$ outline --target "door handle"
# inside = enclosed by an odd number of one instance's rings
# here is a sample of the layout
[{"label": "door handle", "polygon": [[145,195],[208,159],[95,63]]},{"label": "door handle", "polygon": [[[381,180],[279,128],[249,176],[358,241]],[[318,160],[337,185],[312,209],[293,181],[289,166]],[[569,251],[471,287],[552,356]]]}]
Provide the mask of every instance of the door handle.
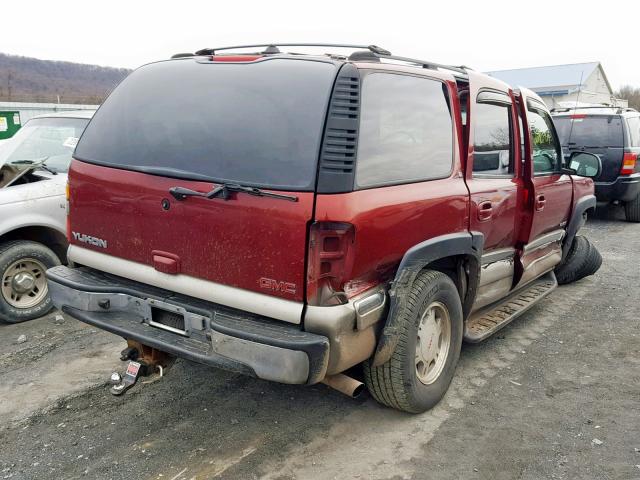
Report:
[{"label": "door handle", "polygon": [[535,207],[536,211],[542,211],[545,207],[546,204],[546,200],[544,195],[541,194],[536,197],[536,202]]},{"label": "door handle", "polygon": [[491,201],[484,201],[478,204],[477,216],[479,221],[487,221],[492,217],[493,213],[493,209]]}]

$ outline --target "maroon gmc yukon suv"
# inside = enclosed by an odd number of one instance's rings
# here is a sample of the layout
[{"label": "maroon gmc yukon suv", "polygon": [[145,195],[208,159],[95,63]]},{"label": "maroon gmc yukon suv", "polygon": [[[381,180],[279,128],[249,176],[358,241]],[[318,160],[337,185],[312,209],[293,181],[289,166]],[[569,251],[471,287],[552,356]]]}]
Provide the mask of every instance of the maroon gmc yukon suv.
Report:
[{"label": "maroon gmc yukon suv", "polygon": [[355,53],[313,55],[281,52],[282,45],[263,45],[259,53],[238,53],[242,48],[208,49],[140,67],[121,83],[102,105],[79,141],[69,173],[68,208],[69,266],[52,267],[47,274],[53,303],[68,315],[127,339],[122,358],[136,361],[129,378],[178,357],[282,383],[305,384],[325,383],[352,394],[363,384],[342,372],[361,364],[366,386],[379,403],[410,412],[421,412],[435,405],[448,390],[464,340],[475,343],[487,338],[551,292],[558,285],[595,273],[602,259],[586,238],[576,235],[596,201],[592,179],[602,170],[598,156],[577,151],[565,161],[548,109],[536,94],[467,69],[395,56],[378,47],[347,46]]}]

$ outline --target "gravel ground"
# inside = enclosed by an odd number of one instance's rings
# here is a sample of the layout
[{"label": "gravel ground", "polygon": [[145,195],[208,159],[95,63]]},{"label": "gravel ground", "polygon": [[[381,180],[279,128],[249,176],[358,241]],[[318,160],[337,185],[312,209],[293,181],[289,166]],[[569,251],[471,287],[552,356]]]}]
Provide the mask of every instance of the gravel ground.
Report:
[{"label": "gravel ground", "polygon": [[619,221],[620,211],[609,209],[590,220],[583,231],[601,251],[605,263],[597,275],[559,289],[503,331],[480,345],[464,345],[456,377],[445,399],[432,411],[414,417],[381,407],[368,397],[353,401],[323,386],[303,387],[277,385],[180,361],[163,377],[135,387],[122,398],[111,397],[105,382],[110,372],[121,363],[116,359],[124,344],[122,340],[56,314],[23,325],[0,325],[0,478],[27,479],[233,479],[370,479],[640,479],[640,431],[638,393],[640,378],[640,339],[637,284],[640,280],[640,225]]}]

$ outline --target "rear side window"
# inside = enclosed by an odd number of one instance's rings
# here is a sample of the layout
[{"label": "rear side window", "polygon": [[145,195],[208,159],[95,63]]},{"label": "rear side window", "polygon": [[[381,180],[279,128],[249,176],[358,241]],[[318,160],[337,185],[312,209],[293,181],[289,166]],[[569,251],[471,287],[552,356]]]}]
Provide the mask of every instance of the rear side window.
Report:
[{"label": "rear side window", "polygon": [[577,114],[569,116],[554,117],[554,122],[556,126],[561,142],[564,147],[571,148],[581,147],[602,148],[612,147],[615,148],[622,148],[624,144],[622,119],[620,116],[606,115],[590,116]]},{"label": "rear side window", "polygon": [[453,152],[453,126],[445,84],[435,80],[398,74],[372,73],[364,77],[357,159],[356,184],[361,188],[420,181],[446,177],[452,172]]},{"label": "rear side window", "polygon": [[560,148],[558,141],[554,132],[552,120],[547,113],[536,109],[528,109],[528,116],[531,133],[533,156],[533,166],[534,174],[540,174],[551,173],[559,170],[561,159]]},{"label": "rear side window", "polygon": [[330,63],[303,60],[275,59],[246,63],[199,62],[193,59],[160,62],[144,66],[134,72],[118,86],[97,112],[77,146],[75,158],[97,164],[173,177],[219,182],[224,181],[285,190],[314,190],[318,156],[329,96],[336,73],[336,67]]},{"label": "rear side window", "polygon": [[640,147],[640,117],[627,117],[627,122],[629,133],[629,147]]},{"label": "rear side window", "polygon": [[477,174],[499,176],[513,174],[511,120],[511,107],[507,105],[487,103],[478,103],[475,108],[474,117],[474,143],[473,172]]}]

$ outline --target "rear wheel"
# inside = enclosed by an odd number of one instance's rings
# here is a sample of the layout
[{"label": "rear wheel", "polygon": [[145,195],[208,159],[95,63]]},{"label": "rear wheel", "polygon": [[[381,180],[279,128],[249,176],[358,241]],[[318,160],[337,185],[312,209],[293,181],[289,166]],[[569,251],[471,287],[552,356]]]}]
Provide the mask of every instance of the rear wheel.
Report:
[{"label": "rear wheel", "polygon": [[625,203],[625,212],[626,220],[630,222],[640,222],[640,193],[636,198],[630,201]]},{"label": "rear wheel", "polygon": [[28,241],[11,241],[0,246],[0,320],[11,323],[16,323],[36,318],[49,312],[52,307],[45,275],[45,271],[49,268],[60,264],[59,258],[47,247],[39,243]]},{"label": "rear wheel", "polygon": [[373,367],[370,360],[364,363],[365,382],[373,397],[379,402],[390,407],[413,413],[423,412],[435,406],[445,394],[453,377],[460,353],[463,331],[462,307],[457,289],[452,281],[446,274],[436,271],[426,270],[419,275],[407,296],[404,307],[398,313],[399,340],[391,359],[381,366]]}]

